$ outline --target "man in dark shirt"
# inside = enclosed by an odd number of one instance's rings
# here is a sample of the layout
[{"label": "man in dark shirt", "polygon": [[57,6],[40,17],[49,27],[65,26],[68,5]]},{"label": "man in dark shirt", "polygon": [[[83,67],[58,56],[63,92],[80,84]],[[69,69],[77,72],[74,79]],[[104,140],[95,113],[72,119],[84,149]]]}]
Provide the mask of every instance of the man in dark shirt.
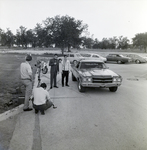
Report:
[{"label": "man in dark shirt", "polygon": [[57,73],[59,73],[59,60],[57,59],[58,55],[56,54],[54,54],[54,58],[50,60],[49,65],[50,67],[51,65],[50,74],[50,89],[52,89],[53,85],[53,80],[54,82],[54,87],[58,88],[57,83]]}]

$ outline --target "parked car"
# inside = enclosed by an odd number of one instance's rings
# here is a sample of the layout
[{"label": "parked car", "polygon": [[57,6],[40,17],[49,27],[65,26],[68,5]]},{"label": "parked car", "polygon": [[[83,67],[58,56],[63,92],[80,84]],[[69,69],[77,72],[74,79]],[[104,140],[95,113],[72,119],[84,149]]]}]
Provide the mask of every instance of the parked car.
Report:
[{"label": "parked car", "polygon": [[113,92],[117,91],[118,87],[119,86],[120,86],[122,81],[122,77],[114,72],[108,69],[108,68],[104,62],[103,61],[95,60],[82,60],[78,62],[76,66],[71,66],[72,77],[72,81],[77,81],[78,88],[79,92],[84,92],[86,87],[94,87],[105,88],[109,88],[110,91]]},{"label": "parked car", "polygon": [[[84,59],[84,57],[82,57],[80,53],[63,53],[67,55],[69,61],[72,63],[76,64],[77,62],[78,61],[82,59]],[[60,60],[58,61],[62,61],[64,58],[64,56],[61,56],[57,58]]]},{"label": "parked car", "polygon": [[94,59],[99,60],[100,60],[104,62],[108,61],[107,60],[106,58],[94,53],[81,53],[81,55],[87,59],[89,59],[96,60]]},{"label": "parked car", "polygon": [[127,63],[132,61],[130,57],[127,57],[121,54],[110,54],[105,58],[107,58],[107,62],[111,61],[112,62],[116,62],[120,64],[123,63]]},{"label": "parked car", "polygon": [[147,57],[140,54],[123,54],[126,56],[131,58],[133,63],[134,61],[136,64],[145,63],[147,62]]}]

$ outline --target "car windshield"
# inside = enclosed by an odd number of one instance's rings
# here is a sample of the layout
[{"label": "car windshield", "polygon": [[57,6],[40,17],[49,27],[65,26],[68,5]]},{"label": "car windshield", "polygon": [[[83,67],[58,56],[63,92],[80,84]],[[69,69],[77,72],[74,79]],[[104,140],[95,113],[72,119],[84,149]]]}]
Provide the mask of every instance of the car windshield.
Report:
[{"label": "car windshield", "polygon": [[80,70],[81,69],[90,69],[95,68],[102,69],[106,69],[107,68],[105,64],[101,62],[81,62]]},{"label": "car windshield", "polygon": [[78,57],[83,57],[78,53],[75,55]]}]

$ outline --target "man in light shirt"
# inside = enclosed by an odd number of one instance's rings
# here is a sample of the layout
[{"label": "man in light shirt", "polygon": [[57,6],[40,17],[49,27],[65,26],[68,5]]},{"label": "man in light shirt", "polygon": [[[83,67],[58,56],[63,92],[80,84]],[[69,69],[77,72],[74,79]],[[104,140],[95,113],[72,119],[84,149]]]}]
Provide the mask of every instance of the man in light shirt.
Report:
[{"label": "man in light shirt", "polygon": [[27,55],[26,57],[26,61],[21,63],[20,68],[20,70],[21,80],[23,84],[26,88],[25,94],[25,98],[23,110],[26,111],[31,111],[32,109],[33,108],[29,108],[29,100],[32,93],[33,80],[32,71],[30,64],[30,62],[32,59],[31,55]]},{"label": "man in light shirt", "polygon": [[69,86],[68,81],[70,69],[70,62],[67,58],[67,55],[64,55],[64,58],[62,62],[61,61],[62,65],[62,87],[64,87],[64,77],[66,79],[65,84],[67,86]]},{"label": "man in light shirt", "polygon": [[41,83],[40,87],[34,88],[32,93],[33,101],[33,106],[35,110],[36,115],[37,114],[39,110],[43,116],[45,113],[44,111],[51,107],[52,105],[54,109],[55,108],[58,108],[56,107],[55,107],[53,103],[50,98],[49,93],[46,89],[47,85],[45,83]]}]

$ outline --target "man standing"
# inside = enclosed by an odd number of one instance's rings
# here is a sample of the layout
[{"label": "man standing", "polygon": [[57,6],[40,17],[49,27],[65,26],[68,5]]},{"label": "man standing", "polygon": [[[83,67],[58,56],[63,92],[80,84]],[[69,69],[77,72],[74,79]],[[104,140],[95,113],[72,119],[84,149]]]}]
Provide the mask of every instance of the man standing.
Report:
[{"label": "man standing", "polygon": [[68,83],[69,74],[70,70],[70,62],[71,61],[67,60],[67,55],[64,55],[64,60],[62,62],[62,87],[64,87],[64,78],[66,78],[66,82],[65,85],[68,86],[69,86]]},{"label": "man standing", "polygon": [[26,57],[26,61],[22,63],[21,62],[20,68],[21,80],[23,84],[26,88],[25,94],[25,98],[23,110],[26,111],[31,111],[32,109],[33,108],[29,108],[29,100],[31,96],[32,92],[33,81],[32,70],[30,64],[30,62],[32,59],[31,55],[27,55]]},{"label": "man standing", "polygon": [[59,73],[59,62],[57,58],[59,56],[56,54],[54,54],[54,58],[50,60],[49,65],[50,67],[51,65],[50,74],[50,89],[52,89],[53,85],[53,80],[54,82],[54,87],[58,88],[57,83],[57,73]]},{"label": "man standing", "polygon": [[44,111],[51,107],[52,105],[54,109],[58,107],[55,107],[53,103],[50,99],[49,93],[46,89],[47,85],[44,83],[43,83],[39,86],[41,87],[34,88],[32,94],[33,99],[34,97],[33,102],[33,106],[35,110],[36,115],[37,114],[39,110],[43,116],[44,114],[45,116],[45,112]]}]

